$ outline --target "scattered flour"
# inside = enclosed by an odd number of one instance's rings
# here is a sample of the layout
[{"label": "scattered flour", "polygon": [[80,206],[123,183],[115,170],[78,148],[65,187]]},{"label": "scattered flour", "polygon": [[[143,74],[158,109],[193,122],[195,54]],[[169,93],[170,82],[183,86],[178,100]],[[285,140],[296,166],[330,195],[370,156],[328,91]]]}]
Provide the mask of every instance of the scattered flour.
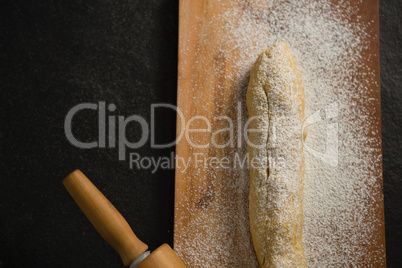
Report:
[{"label": "scattered flour", "polygon": [[[211,87],[214,91],[233,86],[233,97],[228,97],[231,103],[204,103],[202,93],[194,94],[204,106],[215,105],[215,110],[236,120],[238,116],[244,126],[247,119],[247,111],[244,103],[250,68],[260,53],[275,42],[283,41],[288,43],[294,55],[302,74],[305,90],[306,125],[308,134],[305,145],[306,164],[303,240],[308,267],[377,267],[385,264],[385,248],[379,230],[383,230],[382,211],[382,188],[380,123],[378,118],[379,108],[378,75],[367,65],[370,60],[362,57],[378,57],[367,52],[373,40],[379,40],[371,31],[371,25],[357,17],[359,5],[352,6],[349,1],[278,0],[238,1],[221,4],[224,12],[210,19],[209,31],[216,25],[223,25],[226,34],[221,36],[220,45],[224,55],[227,50],[234,57],[226,62],[232,68],[231,72],[221,74],[226,76],[227,82]],[[183,200],[177,205],[194,217],[183,219],[188,214],[176,215],[175,249],[190,267],[258,267],[249,232],[248,213],[248,188],[249,168],[239,166],[229,170],[196,170],[188,176],[187,191],[204,196],[197,209],[187,205],[193,200]],[[221,154],[228,154],[233,158],[236,152],[242,157],[247,153],[244,142],[228,150],[223,150]],[[206,91],[203,83],[194,78],[193,92]],[[195,189],[189,181],[204,180],[206,187]],[[222,68],[215,66],[210,72],[222,72]],[[181,53],[193,53],[182,47]],[[198,174],[206,174],[204,178],[198,178]],[[182,221],[188,223],[183,230]],[[194,53],[203,54],[202,49]],[[238,101],[244,105],[237,106]],[[236,127],[235,132],[242,131]]]}]

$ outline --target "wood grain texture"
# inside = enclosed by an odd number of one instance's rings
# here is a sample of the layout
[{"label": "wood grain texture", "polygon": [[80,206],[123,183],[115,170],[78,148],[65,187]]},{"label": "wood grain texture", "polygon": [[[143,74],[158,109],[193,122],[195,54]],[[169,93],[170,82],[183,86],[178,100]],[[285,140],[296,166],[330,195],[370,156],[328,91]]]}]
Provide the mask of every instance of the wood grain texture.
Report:
[{"label": "wood grain texture", "polygon": [[[227,157],[232,164],[236,157],[244,157],[245,142],[243,137],[245,114],[245,88],[248,78],[237,75],[240,69],[236,62],[239,56],[239,48],[227,41],[234,37],[226,27],[228,23],[234,29],[245,11],[261,1],[205,1],[180,1],[179,30],[178,95],[178,107],[180,111],[177,119],[176,176],[175,211],[174,248],[188,267],[258,267],[250,238],[248,216],[248,167],[236,166],[228,169],[205,164],[204,160],[213,158],[222,159]],[[379,124],[372,125],[369,133],[375,133],[373,138],[379,141],[377,150],[381,148],[379,52],[379,11],[378,0],[361,2],[356,0],[349,3],[358,9],[357,14],[350,19],[370,23],[368,29],[369,47],[362,51],[363,66],[368,64],[374,71],[375,77],[368,82],[371,90],[367,93],[375,100],[366,106],[375,114],[370,118]],[[371,191],[372,201],[367,204],[372,215],[368,215],[367,219],[373,220],[374,234],[368,244],[362,244],[361,249],[368,253],[365,260],[356,259],[355,264],[370,263],[376,267],[385,267],[385,258],[378,259],[378,254],[369,254],[383,250],[385,245],[382,182],[382,167],[377,170],[379,180]],[[233,120],[233,133],[225,132],[214,134],[216,130],[227,128],[230,124],[221,117],[226,116]],[[205,129],[205,132],[187,132],[189,127]],[[227,147],[213,146],[213,141],[221,145],[228,143]],[[191,158],[188,168],[183,164]],[[204,119],[211,123],[210,128]],[[257,38],[251,42],[259,42]],[[363,79],[361,76],[353,79]],[[237,125],[239,117],[241,122]]]},{"label": "wood grain texture", "polygon": [[[216,159],[220,160],[226,157],[232,162],[237,151],[245,148],[245,142],[238,137],[242,132],[236,119],[239,111],[243,112],[243,119],[247,116],[245,112],[245,92],[237,92],[238,81],[232,78],[239,72],[235,63],[238,51],[223,39],[229,34],[224,27],[225,22],[219,16],[231,10],[230,1],[180,1],[179,30],[178,96],[178,107],[185,117],[177,116],[177,137],[183,136],[178,142],[176,149],[178,160],[176,168],[175,231],[175,249],[189,267],[237,267],[248,267],[257,265],[256,257],[252,254],[252,244],[249,232],[248,217],[248,170],[237,168],[215,168],[197,161]],[[207,124],[200,116],[211,123],[211,131],[194,133],[182,136],[182,131],[192,128],[207,128]],[[219,129],[230,127],[228,122],[221,117],[226,116],[233,120],[233,135],[227,132],[213,135]],[[191,159],[191,165],[186,169],[181,161]],[[242,107],[238,106],[237,100],[241,100]],[[229,146],[220,146],[228,142]],[[211,144],[216,141],[216,145]]]}]

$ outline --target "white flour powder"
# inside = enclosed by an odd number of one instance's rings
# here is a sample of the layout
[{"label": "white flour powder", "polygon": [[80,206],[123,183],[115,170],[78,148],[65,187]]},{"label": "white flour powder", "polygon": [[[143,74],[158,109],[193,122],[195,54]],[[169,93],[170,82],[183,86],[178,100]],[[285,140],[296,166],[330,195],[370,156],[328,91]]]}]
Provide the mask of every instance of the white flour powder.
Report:
[{"label": "white flour powder", "polygon": [[[383,222],[378,221],[380,210],[375,200],[382,200],[381,175],[381,141],[377,132],[380,122],[373,120],[378,94],[373,94],[372,89],[377,88],[375,72],[368,67],[362,57],[366,53],[371,41],[370,25],[362,22],[356,15],[357,7],[351,7],[348,1],[281,0],[234,1],[230,4],[222,4],[225,11],[222,15],[215,15],[210,24],[224,25],[226,34],[222,36],[221,45],[235,56],[228,64],[237,71],[229,73],[227,86],[234,85],[234,100],[242,102],[242,124],[248,119],[244,102],[250,68],[260,53],[276,41],[283,41],[288,43],[300,68],[304,82],[308,134],[305,145],[306,163],[303,241],[308,267],[369,267],[369,263],[384,264],[385,250],[381,245],[372,245],[375,250],[368,250],[378,234],[373,231],[383,228]],[[224,267],[258,267],[255,257],[248,229],[248,168],[236,168],[224,171],[206,170],[207,178],[197,178],[197,174],[189,175],[189,179],[205,180],[209,185],[205,194],[212,200],[204,210],[189,211],[195,217],[190,220],[186,230],[180,230],[175,243],[175,249],[191,267]],[[235,119],[235,108],[226,108],[216,103],[216,108]],[[240,149],[232,149],[224,153],[246,155],[244,141]],[[197,191],[188,183],[188,191]],[[204,90],[195,84],[194,91]]]}]

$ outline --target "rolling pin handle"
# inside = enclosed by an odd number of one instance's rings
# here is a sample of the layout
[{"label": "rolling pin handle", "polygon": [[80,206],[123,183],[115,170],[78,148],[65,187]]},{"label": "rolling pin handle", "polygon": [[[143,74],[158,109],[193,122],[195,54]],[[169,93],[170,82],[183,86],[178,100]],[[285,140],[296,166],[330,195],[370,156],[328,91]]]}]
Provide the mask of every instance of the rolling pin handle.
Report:
[{"label": "rolling pin handle", "polygon": [[107,242],[120,254],[124,264],[130,268],[187,268],[182,261],[168,244],[164,244],[151,253],[145,250],[149,247],[138,239],[124,218],[102,193],[96,187],[80,170],[76,170],[66,177],[63,181],[65,187],[92,224],[104,239]]},{"label": "rolling pin handle", "polygon": [[148,246],[138,239],[127,222],[114,206],[109,201],[84,174],[79,170],[75,170],[62,181],[64,185],[77,204],[95,228],[108,244],[112,246],[119,254],[122,259],[123,263],[127,266],[131,263],[147,250]]}]

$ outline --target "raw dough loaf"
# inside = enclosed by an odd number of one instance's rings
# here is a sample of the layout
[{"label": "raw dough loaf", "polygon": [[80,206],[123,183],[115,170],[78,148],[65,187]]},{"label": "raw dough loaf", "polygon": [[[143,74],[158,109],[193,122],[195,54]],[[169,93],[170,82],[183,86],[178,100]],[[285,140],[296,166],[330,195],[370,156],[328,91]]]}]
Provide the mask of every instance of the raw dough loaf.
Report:
[{"label": "raw dough loaf", "polygon": [[303,143],[306,136],[302,133],[304,117],[304,90],[301,75],[291,51],[286,43],[276,43],[260,55],[251,71],[249,84],[247,92],[247,107],[249,116],[248,152],[250,171],[249,210],[251,233],[256,254],[261,267],[307,267],[302,242],[303,213],[302,209],[304,176],[304,164]]}]

